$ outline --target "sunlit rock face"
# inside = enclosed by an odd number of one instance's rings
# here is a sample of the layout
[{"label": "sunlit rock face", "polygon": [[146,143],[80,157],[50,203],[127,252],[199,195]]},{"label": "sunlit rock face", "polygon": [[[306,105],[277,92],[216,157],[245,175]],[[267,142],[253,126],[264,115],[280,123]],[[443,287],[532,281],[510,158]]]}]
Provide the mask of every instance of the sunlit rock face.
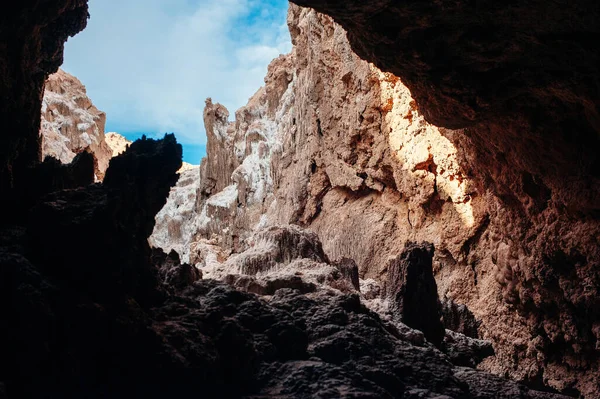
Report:
[{"label": "sunlit rock face", "polygon": [[95,173],[97,180],[102,180],[113,152],[105,139],[105,132],[106,114],[95,107],[87,95],[85,87],[78,79],[62,70],[50,76],[46,82],[42,106],[42,117],[40,130],[42,153],[42,159],[50,155],[65,164],[71,163],[76,154],[87,150],[92,153],[96,160]]},{"label": "sunlit rock face", "polygon": [[[352,50],[345,31],[330,18],[312,10],[291,6],[288,21],[294,46],[291,54],[277,58],[270,66],[264,86],[229,123],[227,109],[209,100],[205,113],[208,138],[208,156],[201,168],[201,186],[197,200],[198,229],[190,251],[190,261],[201,267],[213,261],[225,262],[231,253],[245,252],[254,233],[269,226],[297,224],[317,233],[330,260],[350,258],[359,266],[363,298],[385,314],[387,306],[377,298],[388,271],[389,258],[397,256],[407,241],[432,242],[436,247],[433,265],[440,296],[467,306],[479,322],[479,335],[493,342],[496,355],[481,365],[489,371],[537,384],[544,383],[568,392],[579,391],[594,396],[597,392],[599,322],[597,289],[600,285],[598,264],[600,225],[593,209],[598,208],[593,176],[580,175],[556,180],[528,166],[539,155],[522,153],[521,143],[511,148],[511,143],[539,133],[518,116],[501,124],[478,117],[466,130],[453,130],[429,124],[402,79],[360,59]],[[563,190],[569,184],[582,195]],[[428,120],[445,122],[431,117],[431,107],[427,111]],[[468,124],[444,123],[451,128]],[[559,145],[551,140],[543,145]],[[423,102],[423,91],[416,97]],[[347,12],[362,10],[348,7]]]},{"label": "sunlit rock face", "polygon": [[471,180],[458,164],[456,147],[433,126],[425,122],[405,86],[393,75],[384,73],[356,56],[349,46],[344,30],[330,19],[311,10],[291,6],[288,19],[294,47],[291,54],[279,57],[270,65],[265,84],[246,106],[237,111],[235,122],[228,122],[229,111],[210,100],[204,112],[208,138],[207,157],[201,167],[201,186],[197,210],[200,216],[198,238],[214,238],[229,250],[238,250],[252,231],[268,225],[300,224],[318,233],[328,254],[334,259],[346,257],[356,260],[363,277],[378,277],[388,257],[395,255],[407,239],[432,242],[443,251],[449,251],[458,257],[461,247],[477,230],[483,220],[482,203]]},{"label": "sunlit rock face", "polygon": [[[442,343],[452,347],[452,358],[432,347],[419,332],[385,320],[362,305],[357,293],[342,295],[341,289],[303,294],[295,289],[279,289],[269,298],[260,298],[211,280],[201,279],[202,274],[188,265],[181,265],[176,252],[164,253],[147,245],[158,214],[181,167],[182,148],[171,134],[157,141],[141,138],[112,160],[102,183],[93,185],[94,159],[90,152],[81,152],[68,166],[49,156],[39,165],[39,127],[43,80],[60,62],[64,38],[82,28],[88,13],[85,0],[40,2],[34,0],[4,8],[0,18],[0,112],[8,133],[1,137],[0,187],[12,206],[1,210],[19,216],[7,223],[2,212],[0,236],[0,396],[19,397],[159,398],[189,396],[191,392],[207,397],[422,397],[485,397],[560,398],[554,394],[531,391],[523,385],[451,363],[466,348],[469,360],[481,357],[474,346],[460,338]],[[327,265],[327,257],[315,233],[298,227],[266,227],[239,257],[237,265],[246,272],[276,270],[289,261]],[[330,264],[331,278],[347,277],[350,293],[359,287],[357,263],[347,258]],[[252,174],[214,191],[213,204],[229,204],[232,193],[246,193],[243,184]],[[265,283],[263,294],[296,280],[295,276]],[[252,249],[259,249],[263,260],[256,262]],[[254,190],[256,200],[266,192]]]},{"label": "sunlit rock face", "polygon": [[115,132],[107,132],[105,135],[105,140],[112,152],[112,156],[114,157],[126,151],[128,147],[132,142],[127,139],[121,135]]},{"label": "sunlit rock face", "polygon": [[[237,111],[235,122],[228,122],[229,111],[208,99],[205,111],[205,123],[208,137],[207,156],[201,167],[200,186],[196,212],[198,216],[197,239],[211,239],[226,252],[244,250],[247,238],[255,231],[270,225],[299,224],[319,234],[326,253],[333,259],[349,258],[355,260],[363,278],[379,278],[385,271],[387,259],[397,254],[407,240],[434,242],[439,253],[458,258],[464,245],[485,222],[483,199],[468,175],[459,166],[457,150],[438,128],[425,122],[406,88],[397,77],[382,72],[352,52],[343,29],[329,18],[312,10],[291,6],[288,19],[294,45],[292,53],[274,60],[269,68],[264,87],[255,94],[246,106]],[[192,249],[191,262],[197,263]]]},{"label": "sunlit rock face", "polygon": [[453,256],[439,263],[438,285],[443,292],[467,302],[483,321],[482,329],[496,341],[498,357],[485,366],[493,371],[536,382],[542,380],[559,389],[574,389],[595,398],[600,390],[596,380],[600,322],[598,288],[600,283],[599,216],[600,202],[599,163],[599,48],[589,41],[598,35],[599,3],[581,0],[558,6],[532,1],[499,5],[456,1],[395,3],[387,1],[337,3],[317,0],[296,0],[300,4],[328,13],[347,29],[352,46],[358,54],[405,81],[428,121],[450,128],[467,128],[462,132],[442,130],[442,134],[458,149],[459,163],[467,175],[474,178],[479,194],[486,199],[485,221],[458,258]]},{"label": "sunlit rock face", "polygon": [[[598,148],[599,143],[600,87],[597,78],[600,72],[600,48],[592,44],[599,32],[597,21],[600,16],[600,6],[594,0],[578,0],[558,5],[529,0],[503,5],[465,1],[418,1],[399,3],[387,0],[334,2],[321,0],[294,0],[297,4],[313,8],[330,15],[347,30],[352,47],[359,56],[400,77],[410,90],[428,121],[449,128],[471,128],[466,134],[474,140],[472,165],[494,182],[486,181],[486,185],[513,190],[512,176],[524,171],[539,178],[565,206],[588,212],[598,208],[600,199],[591,196],[593,189],[597,193],[600,174]],[[579,196],[568,196],[569,188],[578,190]]]}]

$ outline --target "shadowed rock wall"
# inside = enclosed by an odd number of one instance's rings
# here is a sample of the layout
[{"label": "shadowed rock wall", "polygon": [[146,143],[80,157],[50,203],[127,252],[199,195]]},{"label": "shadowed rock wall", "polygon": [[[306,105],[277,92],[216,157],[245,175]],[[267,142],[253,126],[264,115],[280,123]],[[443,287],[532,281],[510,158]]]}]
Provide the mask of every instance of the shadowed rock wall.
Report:
[{"label": "shadowed rock wall", "polygon": [[87,0],[63,0],[52,2],[37,0],[29,0],[8,4],[0,17],[0,36],[2,40],[0,47],[0,116],[3,121],[0,137],[0,189],[4,193],[13,188],[27,183],[18,181],[26,168],[39,162],[41,157],[39,135],[41,104],[44,83],[49,74],[55,72],[62,63],[63,46],[68,37],[77,33],[86,27],[88,12]]}]

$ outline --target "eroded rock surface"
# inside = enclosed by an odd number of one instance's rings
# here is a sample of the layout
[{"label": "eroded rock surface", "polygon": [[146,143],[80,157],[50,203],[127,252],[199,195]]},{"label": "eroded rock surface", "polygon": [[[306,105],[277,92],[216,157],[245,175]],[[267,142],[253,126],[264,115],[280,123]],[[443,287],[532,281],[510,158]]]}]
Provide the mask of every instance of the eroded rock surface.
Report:
[{"label": "eroded rock surface", "polygon": [[[265,86],[231,125],[223,108],[208,102],[205,119],[214,157],[203,165],[201,189],[197,197],[198,229],[190,254],[221,262],[250,250],[254,233],[293,222],[310,231],[297,236],[319,235],[332,266],[344,258],[355,260],[363,286],[371,298],[381,294],[376,280],[385,278],[385,262],[407,240],[433,242],[438,250],[432,262],[440,293],[468,307],[482,323],[478,333],[494,342],[497,356],[484,362],[486,370],[595,397],[597,392],[598,286],[597,151],[590,127],[597,125],[596,49],[585,41],[599,16],[595,3],[574,15],[584,0],[558,6],[580,23],[562,24],[554,18],[538,18],[539,4],[476,5],[477,14],[501,17],[463,25],[461,17],[473,5],[459,2],[375,3],[326,3],[329,12],[343,11],[359,28],[348,25],[353,43],[361,34],[374,55],[387,52],[385,36],[413,23],[434,30],[402,30],[412,38],[396,34],[404,51],[389,52],[393,65],[408,57],[424,60],[397,72],[413,89],[420,104],[434,95],[424,112],[432,122],[438,105],[443,126],[457,128],[474,109],[473,123],[466,132],[438,129],[426,123],[400,81],[358,59],[350,48],[344,31],[330,19],[311,10],[291,8],[290,25],[296,50],[272,64]],[[39,127],[43,81],[61,62],[64,39],[86,26],[86,0],[34,1],[8,5],[0,16],[0,116],[4,123],[0,146],[0,186],[2,193],[0,232],[0,394],[9,397],[160,397],[199,394],[216,397],[441,397],[556,397],[478,370],[453,366],[454,351],[448,356],[429,345],[418,331],[382,318],[362,305],[358,295],[322,289],[302,294],[298,290],[278,289],[268,301],[217,282],[204,280],[188,265],[178,265],[177,256],[152,253],[147,241],[181,164],[181,149],[171,136],[160,142],[141,140],[112,162],[103,185],[90,185],[94,159],[82,152],[71,166],[40,162]],[[534,21],[533,34],[516,41],[534,46],[501,46],[494,51],[494,40],[506,30],[523,34],[522,22]],[[488,71],[500,79],[486,79],[472,70],[489,64],[476,57],[457,69],[464,48],[467,54],[483,54],[497,61]],[[450,76],[433,67],[424,54],[442,55],[457,51],[441,58]],[[562,48],[574,61],[542,52],[548,44]],[[488,91],[489,95],[474,96],[459,87]],[[31,189],[38,176],[45,182],[44,190]],[[406,24],[399,23],[399,10],[408,11]],[[429,46],[443,36],[451,45]],[[484,48],[475,42],[483,25]],[[549,34],[557,27],[566,31],[566,36]],[[417,85],[410,71],[425,76]],[[480,355],[474,352],[466,361],[472,365]],[[448,31],[440,21],[456,22]],[[353,273],[343,273],[356,286]],[[592,84],[578,84],[588,76]],[[529,153],[534,144],[542,151]]]},{"label": "eroded rock surface", "polygon": [[[599,322],[597,289],[599,284],[600,191],[589,168],[597,152],[594,142],[583,140],[559,154],[567,135],[576,131],[577,122],[562,133],[553,130],[563,125],[551,116],[543,123],[533,123],[528,108],[514,98],[479,104],[470,123],[466,123],[456,81],[436,86],[429,76],[415,84],[408,69],[416,67],[409,62],[394,70],[395,58],[373,58],[378,64],[408,76],[407,82],[360,59],[349,44],[385,36],[387,31],[373,30],[361,40],[362,29],[350,33],[350,43],[343,28],[330,18],[313,10],[290,6],[288,21],[294,46],[292,53],[272,61],[263,87],[236,115],[236,122],[228,122],[229,111],[209,100],[204,114],[209,143],[207,160],[201,167],[201,187],[197,200],[198,230],[190,251],[190,261],[197,264],[210,246],[213,259],[243,252],[254,233],[270,226],[297,224],[317,234],[331,262],[346,258],[356,261],[365,291],[373,308],[385,310],[387,305],[377,299],[388,273],[386,266],[407,241],[434,243],[436,250],[432,265],[440,296],[468,308],[476,321],[453,327],[492,342],[497,356],[484,360],[484,369],[534,384],[548,384],[560,390],[597,395]],[[330,3],[319,5],[341,19],[347,27],[371,26],[371,19],[350,21],[350,15],[372,15],[377,21],[380,4],[356,6],[346,4],[339,9]],[[585,142],[585,156],[558,172],[556,167],[570,161]],[[444,86],[450,91],[439,99],[430,97]],[[522,97],[535,101],[539,93],[533,89]],[[418,75],[430,74],[427,62],[423,63]],[[426,118],[443,126],[464,129],[454,130],[429,124]],[[431,93],[419,88],[432,84],[436,87]],[[375,43],[372,52],[360,55],[381,54]],[[514,110],[502,107],[515,100]],[[541,149],[533,155],[524,147]],[[396,45],[411,46],[410,39]],[[415,102],[407,86],[415,89]],[[419,101],[428,104],[421,113]],[[558,104],[543,112],[560,109]],[[476,98],[485,101],[489,93]],[[546,109],[536,104],[537,112]]]},{"label": "eroded rock surface", "polygon": [[105,134],[105,140],[112,152],[112,156],[114,157],[126,151],[127,148],[132,142],[121,135],[115,132],[109,132]]},{"label": "eroded rock surface", "polygon": [[[484,334],[496,343],[499,362],[488,365],[490,370],[533,381],[543,380],[560,389],[577,389],[594,397],[600,390],[594,376],[598,373],[598,296],[598,272],[600,221],[599,147],[598,46],[590,46],[590,38],[598,37],[599,4],[584,0],[559,5],[528,1],[513,5],[474,4],[466,1],[397,3],[386,1],[340,3],[316,0],[299,0],[294,2],[331,14],[347,31],[354,50],[361,56],[401,78],[410,89],[420,109],[428,121],[449,128],[467,128],[464,132],[442,130],[442,134],[458,151],[458,160],[465,174],[473,178],[479,196],[485,197],[487,218],[458,256],[447,257],[437,281],[443,293],[466,304],[482,319]],[[494,274],[503,288],[499,290],[495,281],[485,281]],[[466,262],[473,272],[462,266]]]},{"label": "eroded rock surface", "polygon": [[321,290],[349,293],[358,293],[358,269],[353,261],[331,262],[323,251],[321,242],[316,234],[293,225],[286,226],[272,226],[256,232],[247,241],[245,250],[235,254],[223,254],[221,248],[206,241],[196,243],[193,263],[202,270],[204,277],[225,281],[241,290],[262,295],[273,295],[278,290],[284,288],[296,289],[304,293],[314,292]]},{"label": "eroded rock surface", "polygon": [[179,179],[174,187],[172,187],[166,204],[156,216],[156,224],[153,233],[149,239],[150,245],[157,248],[161,248],[165,251],[175,250],[179,255],[183,262],[189,262],[191,245],[192,241],[197,229],[198,215],[194,212],[196,203],[197,192],[199,188],[199,168],[196,166],[180,172]]},{"label": "eroded rock surface", "polygon": [[104,132],[106,120],[106,114],[97,109],[87,95],[85,87],[77,78],[60,69],[56,73],[52,74],[46,82],[42,104],[42,118],[40,131],[42,152],[42,159],[50,155],[65,164],[71,163],[76,154],[85,151],[92,153],[96,159],[95,174],[97,179],[102,181],[109,162],[113,155],[113,151],[106,141]]},{"label": "eroded rock surface", "polygon": [[39,133],[42,95],[44,82],[48,75],[56,71],[62,62],[63,45],[67,38],[82,30],[87,24],[87,0],[62,0],[51,4],[43,1],[29,1],[25,3],[11,3],[0,16],[0,35],[2,39],[0,47],[0,117],[3,122],[0,134],[0,190],[3,194],[0,198],[0,222],[18,219],[22,220],[24,211],[19,204],[27,201],[26,194],[29,183],[27,170],[41,162],[41,153]]}]

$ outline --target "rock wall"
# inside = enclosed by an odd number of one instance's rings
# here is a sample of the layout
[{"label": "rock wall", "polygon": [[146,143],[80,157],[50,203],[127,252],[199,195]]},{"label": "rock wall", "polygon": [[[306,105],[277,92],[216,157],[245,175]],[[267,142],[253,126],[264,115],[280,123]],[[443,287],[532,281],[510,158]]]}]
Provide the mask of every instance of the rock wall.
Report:
[{"label": "rock wall", "polygon": [[84,85],[76,78],[60,69],[56,73],[51,75],[46,82],[42,106],[42,116],[40,132],[41,140],[42,157],[51,156],[66,164],[71,162],[75,155],[83,151],[90,151],[96,159],[95,175],[98,180],[102,180],[110,160],[113,156],[113,152],[110,146],[106,141],[104,130],[106,121],[106,114],[96,108],[88,97]]},{"label": "rock wall", "polygon": [[[343,28],[330,18],[312,10],[291,6],[288,21],[294,45],[292,53],[272,61],[263,87],[236,115],[235,122],[228,122],[229,111],[209,100],[205,112],[209,152],[201,167],[196,209],[198,228],[190,249],[190,262],[205,266],[210,246],[210,259],[225,262],[229,254],[245,251],[254,232],[268,226],[296,224],[317,233],[330,260],[349,258],[357,263],[363,287],[386,280],[390,258],[396,258],[407,241],[432,242],[436,248],[433,263],[439,295],[465,305],[480,322],[478,335],[493,342],[496,356],[485,361],[482,368],[534,384],[547,384],[566,392],[582,392],[593,397],[600,389],[594,375],[598,372],[599,317],[597,296],[600,224],[597,216],[593,177],[577,187],[582,203],[565,200],[565,191],[549,183],[549,177],[525,166],[532,160],[522,153],[520,161],[503,145],[493,141],[484,145],[483,121],[475,135],[471,123],[466,130],[451,130],[429,124],[405,84],[396,76],[360,59],[354,52]],[[513,135],[516,121],[507,120],[503,126],[487,123],[488,134],[501,128]],[[451,127],[467,127],[464,123],[443,123]],[[416,97],[423,103],[427,97],[421,90]],[[448,120],[433,118],[427,108],[428,120],[440,122]],[[523,123],[523,138],[532,127]]]},{"label": "rock wall", "polygon": [[12,2],[0,17],[0,35],[2,42],[0,49],[0,99],[0,118],[3,122],[0,138],[0,190],[4,193],[0,215],[1,220],[14,218],[19,212],[10,204],[18,204],[26,184],[26,169],[40,162],[40,146],[39,137],[41,102],[44,83],[48,75],[56,71],[62,62],[63,46],[68,37],[80,31],[86,26],[88,14],[87,0],[63,0],[51,3],[39,0],[24,2]]},{"label": "rock wall", "polygon": [[295,49],[290,55],[280,57],[270,65],[264,86],[246,106],[237,111],[235,122],[227,122],[228,112],[221,106],[209,102],[205,112],[208,140],[207,157],[201,168],[201,192],[197,211],[207,218],[201,219],[209,228],[200,231],[200,237],[209,238],[215,234],[235,251],[238,242],[249,230],[269,224],[297,224],[308,226],[319,234],[331,258],[349,257],[357,260],[363,276],[374,277],[379,275],[387,258],[397,253],[407,239],[428,240],[458,256],[462,244],[474,235],[483,220],[481,200],[471,182],[458,165],[456,150],[437,128],[426,123],[417,111],[408,91],[393,75],[383,73],[357,57],[350,48],[343,30],[326,17],[309,10],[292,7],[288,18]]},{"label": "rock wall", "polygon": [[[599,316],[598,310],[599,254],[600,218],[599,149],[598,47],[589,44],[599,33],[597,20],[600,15],[598,2],[580,0],[561,5],[529,1],[499,6],[465,1],[393,3],[387,1],[338,3],[315,0],[296,0],[298,4],[314,7],[331,15],[348,30],[350,42],[358,54],[402,78],[410,89],[428,121],[450,128],[467,128],[463,133],[445,131],[444,135],[461,151],[460,164],[474,176],[479,190],[487,195],[486,205],[489,222],[465,249],[465,255],[477,278],[477,289],[466,282],[470,273],[451,261],[439,280],[458,298],[471,302],[475,311],[503,331],[489,331],[503,347],[516,349],[498,357],[503,361],[489,368],[511,376],[536,381],[542,380],[560,389],[584,392],[593,397],[598,395],[598,384],[594,377],[598,369]],[[495,275],[502,289],[492,282],[485,283],[486,276]]]}]

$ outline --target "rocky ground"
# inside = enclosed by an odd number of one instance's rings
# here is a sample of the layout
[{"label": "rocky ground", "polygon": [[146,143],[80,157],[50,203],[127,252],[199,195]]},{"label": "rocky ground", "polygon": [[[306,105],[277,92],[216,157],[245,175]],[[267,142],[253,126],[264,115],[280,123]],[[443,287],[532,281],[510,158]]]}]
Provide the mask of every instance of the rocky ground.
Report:
[{"label": "rocky ground", "polygon": [[[4,397],[156,397],[188,395],[193,392],[206,397],[441,397],[483,398],[493,392],[497,397],[557,398],[561,395],[531,391],[521,385],[452,363],[458,353],[476,360],[486,355],[474,340],[454,338],[464,346],[436,341],[441,351],[426,340],[423,334],[404,325],[401,320],[411,323],[406,306],[393,312],[398,318],[387,321],[365,307],[356,293],[357,266],[331,264],[329,280],[316,277],[313,286],[269,286],[269,282],[255,281],[263,298],[204,277],[195,267],[180,263],[177,254],[150,249],[147,239],[153,229],[154,218],[165,202],[181,165],[181,148],[170,134],[162,140],[138,140],[125,152],[112,160],[103,183],[89,185],[94,163],[87,163],[88,179],[45,195],[32,209],[28,224],[4,226],[0,234],[1,279],[0,372]],[[309,261],[329,264],[315,235],[295,229],[274,232],[263,240],[280,240],[267,257],[261,250],[259,262],[249,254],[238,257],[239,266],[248,270],[273,267],[279,262]],[[408,246],[397,269],[402,281],[396,286],[419,291],[438,304],[432,272],[432,246]],[[429,315],[437,323],[433,330],[441,329],[439,305]],[[316,290],[316,283],[330,284],[333,288]],[[410,270],[425,270],[416,275]]]}]

